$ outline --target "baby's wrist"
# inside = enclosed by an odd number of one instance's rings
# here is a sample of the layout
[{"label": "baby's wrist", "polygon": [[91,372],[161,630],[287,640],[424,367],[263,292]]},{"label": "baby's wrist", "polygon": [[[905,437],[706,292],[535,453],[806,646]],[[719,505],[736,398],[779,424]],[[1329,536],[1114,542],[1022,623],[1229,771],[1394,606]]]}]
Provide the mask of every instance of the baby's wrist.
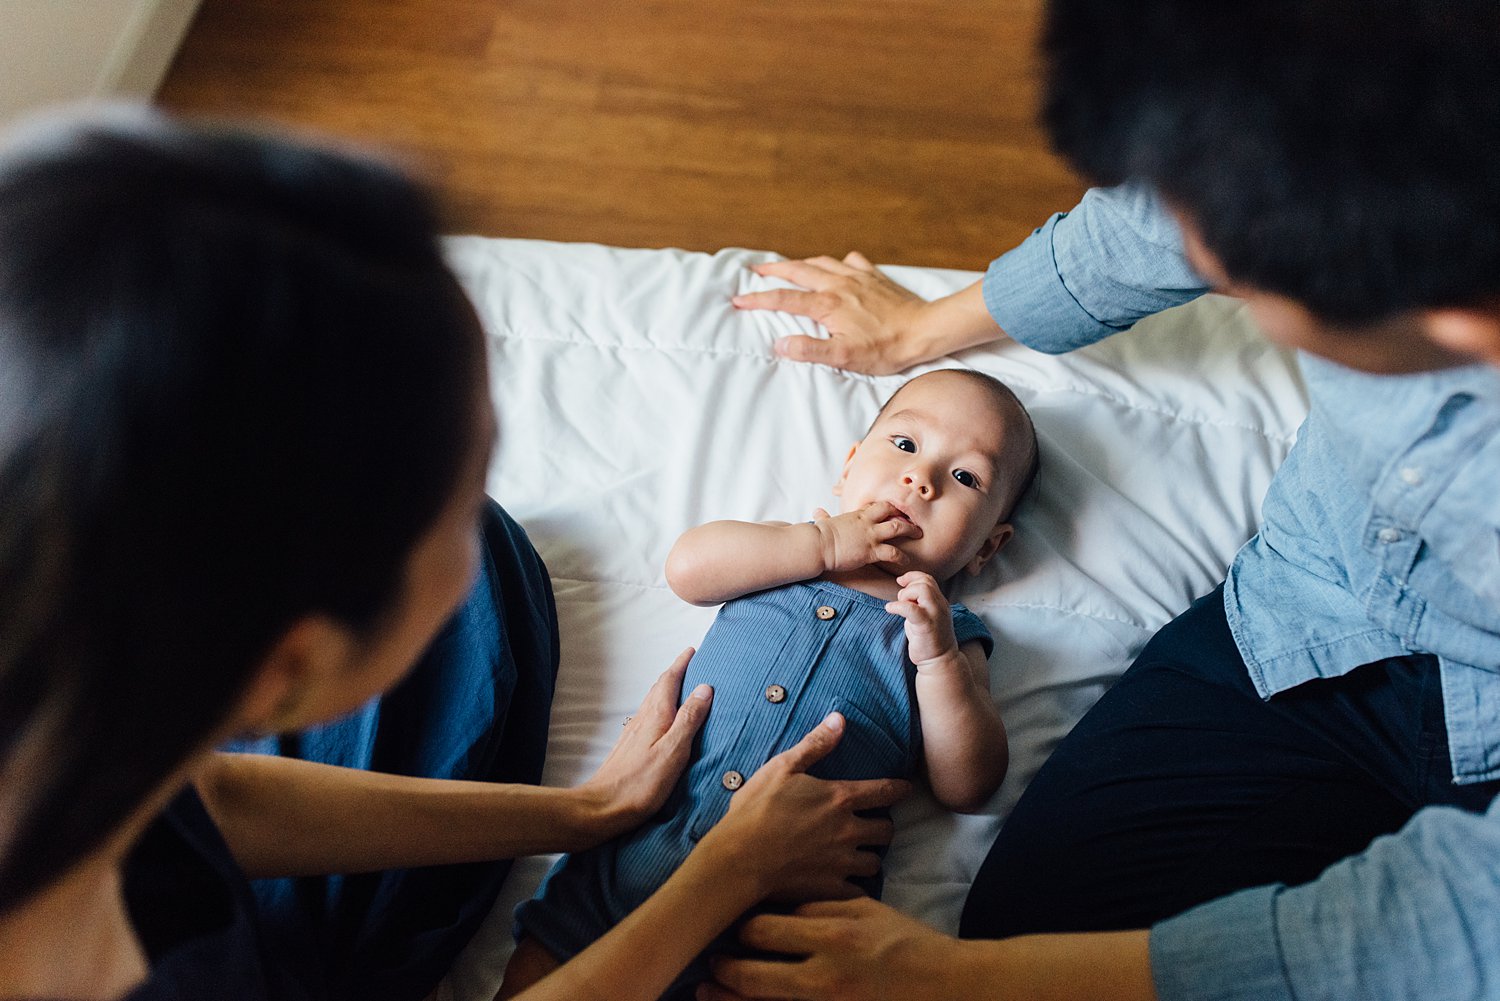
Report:
[{"label": "baby's wrist", "polygon": [[956,645],[928,657],[913,661],[918,673],[930,677],[936,677],[957,674],[967,677],[969,673],[967,662]]},{"label": "baby's wrist", "polygon": [[812,529],[816,568],[811,577],[824,573],[837,571],[837,548],[835,532],[831,525],[832,517],[820,519],[802,527]]}]

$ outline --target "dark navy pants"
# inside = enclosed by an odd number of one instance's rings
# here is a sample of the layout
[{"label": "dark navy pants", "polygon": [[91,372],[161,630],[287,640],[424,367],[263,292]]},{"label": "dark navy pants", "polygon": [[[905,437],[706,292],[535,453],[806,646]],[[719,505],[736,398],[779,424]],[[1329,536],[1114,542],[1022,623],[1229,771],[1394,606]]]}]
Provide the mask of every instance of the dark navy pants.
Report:
[{"label": "dark navy pants", "polygon": [[[234,747],[374,771],[427,777],[533,783],[540,781],[558,660],[557,621],[547,570],[519,525],[493,502],[485,515],[482,569],[465,603],[435,639],[413,672],[389,693],[345,719],[306,733]],[[268,880],[256,883],[256,896],[275,951],[313,996],[380,1001],[420,1001],[437,984],[488,913],[509,870],[509,860],[348,876]]]},{"label": "dark navy pants", "polygon": [[1198,601],[1150,641],[1132,666],[1063,740],[1022,796],[977,875],[963,912],[961,935],[989,939],[1027,933],[1139,928],[1249,885],[1306,883],[1336,860],[1361,851],[1378,835],[1397,830],[1421,807],[1437,803],[1482,811],[1500,790],[1500,782],[1459,786],[1452,784],[1437,662],[1430,656],[1403,656],[1363,666],[1342,677],[1312,681],[1263,701],[1255,690],[1226,623],[1221,587]]}]

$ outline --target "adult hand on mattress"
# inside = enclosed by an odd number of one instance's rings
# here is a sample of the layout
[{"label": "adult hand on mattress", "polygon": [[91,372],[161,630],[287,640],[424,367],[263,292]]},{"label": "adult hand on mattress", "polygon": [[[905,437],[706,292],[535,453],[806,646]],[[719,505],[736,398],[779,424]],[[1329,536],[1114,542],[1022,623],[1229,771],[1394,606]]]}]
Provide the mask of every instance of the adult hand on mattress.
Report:
[{"label": "adult hand on mattress", "polygon": [[927,359],[912,335],[917,320],[927,302],[880,272],[859,252],[850,252],[842,261],[826,256],[753,265],[751,269],[762,276],[779,277],[803,286],[805,290],[776,289],[733,296],[731,301],[736,308],[777,310],[810,317],[827,328],[830,336],[826,339],[798,335],[779,338],[773,347],[777,354],[792,360],[825,364],[837,368],[878,375],[894,374]]},{"label": "adult hand on mattress", "polygon": [[683,679],[694,650],[688,647],[657,680],[634,715],[629,718],[618,741],[595,775],[576,789],[592,807],[599,820],[597,843],[635,828],[660,808],[689,761],[693,739],[708,715],[713,689],[701,684],[677,706]]},{"label": "adult hand on mattress", "polygon": [[799,957],[791,961],[720,957],[711,962],[716,983],[704,983],[697,989],[697,1001],[743,1001],[748,998],[795,998],[804,1001],[875,1001],[895,997],[913,1001],[926,996],[922,987],[932,988],[932,996],[949,996],[943,986],[963,964],[953,956],[964,944],[868,897],[845,901],[829,901],[806,904],[791,915],[759,915],[748,920],[741,929],[740,940],[753,949]]},{"label": "adult hand on mattress", "polygon": [[855,570],[877,563],[886,563],[902,567],[908,559],[893,543],[898,538],[916,539],[922,537],[922,530],[905,518],[893,504],[879,500],[853,511],[833,516],[820,507],[813,512],[813,523],[819,532],[821,554],[825,572]]},{"label": "adult hand on mattress", "polygon": [[888,807],[909,793],[910,783],[897,779],[853,780],[824,780],[811,777],[806,771],[833,750],[843,735],[847,723],[840,714],[832,713],[796,745],[769,760],[732,796],[727,814],[700,842],[698,851],[725,852],[734,867],[734,878],[758,880],[759,897],[783,900],[844,899],[861,893],[848,879],[875,875],[880,861],[872,848],[889,844],[894,831],[890,819],[863,817],[856,812]]}]

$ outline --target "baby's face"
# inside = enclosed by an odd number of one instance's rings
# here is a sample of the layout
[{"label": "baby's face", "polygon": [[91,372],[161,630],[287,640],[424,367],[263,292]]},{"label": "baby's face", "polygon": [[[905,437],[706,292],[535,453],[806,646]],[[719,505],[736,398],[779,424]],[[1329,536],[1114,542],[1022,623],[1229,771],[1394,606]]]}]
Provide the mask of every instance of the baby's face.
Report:
[{"label": "baby's face", "polygon": [[1001,407],[990,391],[971,378],[938,371],[909,382],[894,397],[863,440],[852,448],[835,492],[840,498],[842,511],[854,511],[876,501],[888,501],[923,532],[920,539],[896,538],[895,545],[910,559],[906,567],[884,566],[888,571],[924,570],[942,583],[967,568],[973,574],[1011,537],[1012,526],[1001,523],[1018,483],[1026,475],[1028,428],[1023,415]]}]

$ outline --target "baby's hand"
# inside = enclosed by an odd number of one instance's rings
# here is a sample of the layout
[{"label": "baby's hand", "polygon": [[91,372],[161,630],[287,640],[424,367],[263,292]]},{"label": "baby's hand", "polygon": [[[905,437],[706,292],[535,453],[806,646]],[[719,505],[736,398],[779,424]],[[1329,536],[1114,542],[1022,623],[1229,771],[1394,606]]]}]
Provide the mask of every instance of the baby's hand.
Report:
[{"label": "baby's hand", "polygon": [[910,658],[919,671],[939,669],[942,662],[960,654],[953,623],[950,605],[931,574],[913,570],[896,579],[902,589],[895,600],[886,604],[886,611],[904,617]]},{"label": "baby's hand", "polygon": [[824,572],[855,570],[876,563],[889,563],[898,566],[906,565],[907,557],[891,541],[898,538],[921,538],[921,530],[901,516],[892,504],[883,501],[870,504],[860,509],[834,516],[819,507],[814,513],[814,524],[819,532]]}]

